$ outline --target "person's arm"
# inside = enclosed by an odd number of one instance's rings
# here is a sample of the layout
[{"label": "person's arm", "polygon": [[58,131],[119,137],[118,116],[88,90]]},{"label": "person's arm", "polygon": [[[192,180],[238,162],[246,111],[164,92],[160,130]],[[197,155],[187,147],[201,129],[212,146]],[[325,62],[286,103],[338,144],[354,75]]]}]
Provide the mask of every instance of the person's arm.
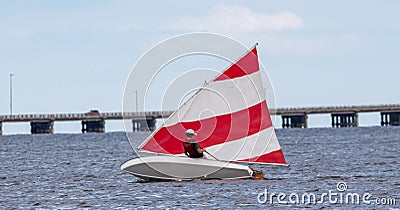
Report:
[{"label": "person's arm", "polygon": [[196,150],[200,153],[202,153],[206,151],[206,149],[199,148]]},{"label": "person's arm", "polygon": [[206,151],[206,149],[201,148],[199,144],[197,142],[195,146],[198,153],[202,153]]},{"label": "person's arm", "polygon": [[190,157],[189,153],[186,151],[184,151],[185,155],[188,157]]},{"label": "person's arm", "polygon": [[187,157],[190,157],[190,154],[186,151],[185,144],[186,143],[183,143],[184,153]]}]

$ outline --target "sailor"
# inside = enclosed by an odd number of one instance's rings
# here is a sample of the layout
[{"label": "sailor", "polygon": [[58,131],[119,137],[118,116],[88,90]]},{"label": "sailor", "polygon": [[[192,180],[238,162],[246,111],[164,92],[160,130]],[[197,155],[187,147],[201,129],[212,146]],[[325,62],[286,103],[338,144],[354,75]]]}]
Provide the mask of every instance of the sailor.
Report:
[{"label": "sailor", "polygon": [[189,129],[184,132],[185,133],[187,137],[186,141],[183,144],[184,150],[186,155],[191,158],[202,158],[203,156],[203,152],[206,152],[206,150],[201,148],[199,144],[193,139],[193,136],[197,136],[197,134],[191,129]]}]

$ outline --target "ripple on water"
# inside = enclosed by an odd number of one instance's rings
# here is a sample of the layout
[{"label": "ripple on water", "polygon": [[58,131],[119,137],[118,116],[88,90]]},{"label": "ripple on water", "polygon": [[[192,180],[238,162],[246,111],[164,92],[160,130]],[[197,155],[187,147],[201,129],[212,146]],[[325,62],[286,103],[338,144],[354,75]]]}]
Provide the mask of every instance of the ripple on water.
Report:
[{"label": "ripple on water", "polygon": [[[267,180],[263,181],[247,180],[233,180],[229,181],[213,180],[185,182],[145,182],[120,171],[120,164],[135,156],[124,133],[82,134],[24,135],[0,136],[1,147],[0,184],[0,203],[3,208],[125,208],[153,207],[160,208],[239,208],[252,209],[260,207],[315,208],[336,208],[341,206],[331,206],[327,203],[309,206],[299,205],[258,204],[257,196],[267,188],[269,192],[290,194],[294,192],[301,194],[306,192],[321,193],[336,189],[337,183],[341,181],[347,184],[349,192],[370,193],[375,197],[399,196],[400,178],[398,151],[400,147],[400,128],[391,127],[383,128],[314,129],[297,129],[277,130],[277,134],[290,167],[259,165],[254,166],[263,170]],[[133,144],[137,145],[149,134],[138,133]]]}]

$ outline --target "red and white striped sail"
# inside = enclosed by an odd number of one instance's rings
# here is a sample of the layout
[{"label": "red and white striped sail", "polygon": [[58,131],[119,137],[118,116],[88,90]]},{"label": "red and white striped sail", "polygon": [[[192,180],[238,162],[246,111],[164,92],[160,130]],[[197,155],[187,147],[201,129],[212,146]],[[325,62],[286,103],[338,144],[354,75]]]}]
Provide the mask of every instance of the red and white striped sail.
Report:
[{"label": "red and white striped sail", "polygon": [[250,162],[274,164],[286,164],[286,162],[274,130],[267,105],[260,73],[256,46],[236,62],[215,78],[215,79],[204,86],[172,115],[153,133],[139,146],[138,150],[156,153],[179,155],[184,153],[182,142],[186,140],[184,132],[188,129],[193,129],[199,134],[195,138],[202,148],[206,148],[209,153],[221,160],[243,162]]}]

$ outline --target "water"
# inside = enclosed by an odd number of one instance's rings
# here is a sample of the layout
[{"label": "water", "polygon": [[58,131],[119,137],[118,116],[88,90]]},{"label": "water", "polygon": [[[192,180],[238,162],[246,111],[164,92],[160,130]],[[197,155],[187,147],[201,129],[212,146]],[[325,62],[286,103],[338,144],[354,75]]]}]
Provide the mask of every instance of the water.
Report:
[{"label": "water", "polygon": [[[400,127],[373,127],[369,128],[345,128],[333,129],[329,128],[276,130],[287,161],[292,167],[261,166],[267,179],[263,181],[249,180],[226,181],[212,180],[185,182],[142,182],[133,176],[120,171],[119,165],[135,155],[124,133],[31,135],[20,135],[0,136],[0,153],[1,157],[0,174],[0,204],[1,208],[134,208],[230,208],[291,208],[295,207],[304,208],[400,208],[400,166],[399,162],[400,136]],[[330,190],[339,194],[337,186],[338,182],[345,182],[348,188],[342,193],[370,193],[373,198],[394,198],[397,205],[378,206],[377,204],[364,205],[332,203],[325,199],[323,203],[311,204],[278,204],[277,197],[273,198],[273,204],[268,199],[265,204],[258,201],[258,195],[267,189],[267,193],[286,193],[286,202],[290,194],[314,193],[317,197]],[[136,134],[137,143],[142,141],[148,134],[140,133]]]}]

